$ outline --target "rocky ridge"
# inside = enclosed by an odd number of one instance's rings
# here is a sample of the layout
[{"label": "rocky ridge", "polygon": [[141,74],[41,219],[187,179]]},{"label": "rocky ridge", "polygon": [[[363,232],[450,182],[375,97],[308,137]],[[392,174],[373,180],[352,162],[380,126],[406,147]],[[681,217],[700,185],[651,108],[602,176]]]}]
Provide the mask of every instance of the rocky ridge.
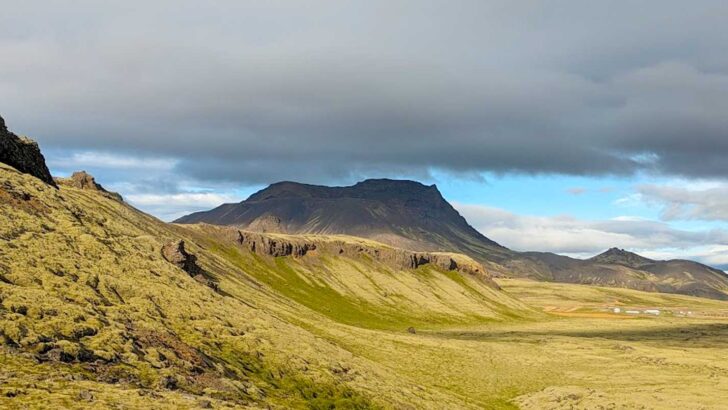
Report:
[{"label": "rocky ridge", "polygon": [[78,171],[73,173],[70,178],[55,178],[55,181],[60,185],[67,186],[79,189],[97,191],[123,203],[123,199],[121,195],[115,192],[111,192],[105,189],[101,184],[97,183],[94,177],[85,171]]},{"label": "rocky ridge", "polygon": [[270,235],[261,233],[237,230],[228,230],[229,239],[250,251],[259,255],[278,257],[286,256],[303,257],[311,253],[321,253],[337,255],[351,258],[363,256],[367,257],[397,269],[416,269],[421,266],[430,265],[449,271],[455,271],[476,276],[497,287],[484,267],[479,263],[464,255],[433,252],[417,252],[385,246],[378,244],[374,245],[326,237],[315,239],[308,237],[298,237],[283,235]]}]

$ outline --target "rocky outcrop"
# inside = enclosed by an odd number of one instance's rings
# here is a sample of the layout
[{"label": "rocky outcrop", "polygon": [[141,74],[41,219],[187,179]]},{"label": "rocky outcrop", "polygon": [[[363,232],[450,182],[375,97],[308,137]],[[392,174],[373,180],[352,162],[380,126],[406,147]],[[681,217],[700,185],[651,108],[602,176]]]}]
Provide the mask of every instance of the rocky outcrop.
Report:
[{"label": "rocky outcrop", "polygon": [[197,257],[187,252],[185,248],[185,242],[182,240],[167,243],[162,248],[161,252],[164,259],[180,268],[198,282],[203,284],[211,288],[216,291],[219,291],[219,284],[211,278],[209,274],[197,264]]},{"label": "rocky outcrop", "polygon": [[57,188],[56,184],[52,177],[37,143],[26,137],[20,137],[7,130],[4,120],[0,116],[0,162],[4,163],[13,167],[21,172],[35,176],[50,185]]},{"label": "rocky outcrop", "polygon": [[107,190],[101,185],[97,183],[94,177],[85,171],[78,171],[73,173],[70,178],[55,178],[56,182],[60,185],[67,186],[79,189],[97,191],[109,197],[117,200],[123,203],[123,199],[121,195],[115,192],[111,192]]},{"label": "rocky outcrop", "polygon": [[188,253],[185,248],[185,242],[181,240],[165,244],[162,249],[162,256],[169,262],[175,265],[193,277],[202,273],[202,269],[196,263],[197,259],[196,256]]},{"label": "rocky outcrop", "polygon": [[490,276],[481,264],[463,255],[431,252],[416,252],[384,246],[369,246],[364,243],[360,243],[334,239],[309,239],[305,237],[296,237],[269,235],[254,232],[230,230],[231,240],[249,251],[260,255],[276,257],[288,256],[295,257],[302,257],[314,252],[338,255],[346,257],[366,257],[395,268],[402,269],[416,269],[421,266],[430,265],[449,271],[456,271],[481,277],[491,282]]}]

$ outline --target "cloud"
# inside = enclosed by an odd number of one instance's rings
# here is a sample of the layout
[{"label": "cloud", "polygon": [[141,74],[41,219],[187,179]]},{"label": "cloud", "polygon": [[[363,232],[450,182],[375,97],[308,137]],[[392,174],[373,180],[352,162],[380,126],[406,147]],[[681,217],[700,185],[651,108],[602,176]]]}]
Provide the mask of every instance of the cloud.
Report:
[{"label": "cloud", "polygon": [[538,216],[518,215],[501,209],[479,205],[459,204],[453,204],[473,226],[488,237],[508,247],[521,251],[547,251],[581,257],[589,257],[615,246],[628,249],[650,255],[661,255],[667,258],[686,257],[694,256],[706,261],[718,262],[723,261],[716,254],[706,253],[705,249],[722,249],[728,246],[728,231],[720,229],[688,231],[675,228],[666,223],[628,216],[605,220],[587,220],[564,216]]},{"label": "cloud", "polygon": [[0,110],[13,130],[35,136],[44,147],[173,159],[176,172],[192,179],[257,184],[289,179],[311,182],[339,182],[371,175],[420,176],[438,170],[465,177],[486,171],[582,175],[631,174],[642,171],[674,175],[723,178],[728,174],[726,130],[728,126],[728,60],[721,51],[728,48],[728,29],[723,21],[728,3],[699,1],[687,8],[679,1],[608,4],[581,3],[447,2],[440,1],[347,3],[221,1],[201,6],[198,1],[116,2],[77,1],[70,4],[5,3],[0,20],[0,84]]},{"label": "cloud", "polygon": [[56,155],[46,162],[50,168],[65,169],[80,169],[85,167],[126,170],[165,171],[172,171],[175,167],[176,161],[172,159],[135,157],[127,155],[120,155],[112,153],[89,151],[84,151],[65,154]]},{"label": "cloud", "polygon": [[240,202],[241,198],[230,194],[185,192],[187,193],[163,194],[134,194],[126,196],[125,199],[134,206],[151,213],[163,220],[171,221],[194,212],[212,209],[224,203]]},{"label": "cloud", "polygon": [[645,200],[662,206],[661,217],[666,220],[681,220],[728,221],[728,183],[720,182],[702,183],[704,184],[683,182],[678,185],[662,185],[648,184],[638,187],[638,191]]}]

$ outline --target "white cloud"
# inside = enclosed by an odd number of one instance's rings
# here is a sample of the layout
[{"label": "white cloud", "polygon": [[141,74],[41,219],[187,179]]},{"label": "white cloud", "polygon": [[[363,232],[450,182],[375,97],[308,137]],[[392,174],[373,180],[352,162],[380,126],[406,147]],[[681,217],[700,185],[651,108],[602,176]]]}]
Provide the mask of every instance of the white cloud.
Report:
[{"label": "white cloud", "polygon": [[69,155],[63,156],[56,156],[47,160],[48,164],[51,168],[79,170],[85,168],[92,168],[130,170],[142,170],[169,171],[173,169],[178,162],[177,160],[164,158],[153,158],[135,157],[95,151],[83,151],[81,152],[74,152]]},{"label": "white cloud", "polygon": [[640,194],[645,200],[658,204],[663,207],[661,217],[666,220],[678,220],[682,219],[716,221],[728,221],[728,183],[707,181],[709,182],[691,182],[682,184],[662,185],[643,185],[637,188]]},{"label": "white cloud", "polygon": [[725,249],[728,245],[728,232],[719,229],[694,231],[677,229],[664,222],[653,221],[631,216],[622,216],[607,220],[585,220],[563,215],[557,216],[540,216],[518,215],[502,209],[479,205],[459,204],[453,204],[474,227],[490,238],[515,250],[524,251],[532,250],[547,251],[579,257],[588,257],[615,246],[628,249],[650,255],[659,255],[663,258],[695,258],[709,263],[723,264],[728,258],[721,258],[715,249]]},{"label": "white cloud", "polygon": [[211,193],[187,192],[185,193],[155,194],[134,194],[128,195],[125,199],[134,206],[144,211],[152,214],[166,221],[170,221],[193,212],[210,209],[218,206],[224,203],[238,202],[242,199],[234,195],[221,193]]},{"label": "white cloud", "polygon": [[641,194],[637,193],[633,193],[617,199],[612,203],[616,206],[625,208],[639,206],[645,204]]}]

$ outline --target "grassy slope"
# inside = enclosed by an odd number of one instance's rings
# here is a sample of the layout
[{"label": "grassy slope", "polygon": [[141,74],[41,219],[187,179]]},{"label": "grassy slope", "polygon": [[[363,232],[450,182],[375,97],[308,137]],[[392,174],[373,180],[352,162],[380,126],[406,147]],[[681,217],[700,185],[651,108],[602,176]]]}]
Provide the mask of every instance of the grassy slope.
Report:
[{"label": "grassy slope", "polygon": [[[285,257],[273,258],[259,256],[222,239],[227,229],[208,225],[184,225],[178,227],[194,236],[195,240],[211,252],[232,262],[247,274],[289,299],[340,323],[375,329],[404,330],[410,326],[425,326],[429,327],[483,323],[526,318],[537,316],[535,311],[477,277],[462,273],[445,271],[426,265],[414,271],[403,271],[373,260],[366,255],[355,258],[344,258],[316,251],[299,258]],[[305,240],[346,242],[371,248],[388,246],[369,240],[343,236],[298,235]],[[270,234],[269,236],[284,240],[297,238],[288,235]]]},{"label": "grassy slope", "polygon": [[[200,400],[208,400],[217,406],[243,406],[322,407],[336,402],[345,407],[404,404],[420,407],[433,402],[458,403],[457,399],[435,391],[414,392],[414,385],[374,362],[354,357],[351,353],[280,316],[280,312],[306,311],[300,305],[263,286],[228,261],[205,252],[181,231],[95,192],[66,188],[57,191],[22,173],[0,165],[0,290],[0,335],[2,355],[0,408],[21,404],[69,407],[88,405],[78,398],[90,399],[98,405],[118,401],[129,403],[152,403],[159,407],[196,407]],[[187,238],[189,250],[198,255],[200,264],[221,282],[221,294],[196,281],[161,258],[160,247],[168,240]],[[304,312],[312,318],[320,315]]]}]

